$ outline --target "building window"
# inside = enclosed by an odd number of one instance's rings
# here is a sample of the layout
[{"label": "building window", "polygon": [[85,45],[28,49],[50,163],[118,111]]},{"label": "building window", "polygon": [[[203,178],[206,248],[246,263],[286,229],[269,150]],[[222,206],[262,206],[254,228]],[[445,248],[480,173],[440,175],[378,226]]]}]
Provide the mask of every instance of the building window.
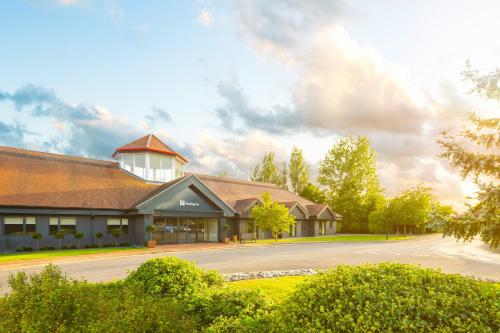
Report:
[{"label": "building window", "polygon": [[246,233],[251,233],[253,234],[255,232],[254,227],[254,221],[250,220],[248,220],[246,226]]},{"label": "building window", "polygon": [[60,230],[64,232],[65,233],[75,233],[76,231],[76,219],[74,218],[60,218]]},{"label": "building window", "polygon": [[107,232],[111,234],[114,229],[119,229],[124,233],[128,234],[128,219],[126,218],[121,218],[123,219],[117,218],[108,218],[107,221]]},{"label": "building window", "polygon": [[4,219],[4,231],[5,235],[18,235],[23,234],[24,230],[23,229],[23,217],[7,217],[5,218]]},{"label": "building window", "polygon": [[25,218],[26,232],[28,233],[32,233],[36,232],[36,218],[34,217],[27,217]]},{"label": "building window", "polygon": [[322,236],[326,234],[326,221],[319,221],[319,235]]},{"label": "building window", "polygon": [[122,158],[123,164],[123,168],[128,171],[133,173],[134,171],[134,159],[133,155],[127,154],[123,154],[123,160]]},{"label": "building window", "polygon": [[133,173],[140,177],[144,179],[146,174],[146,161],[145,163],[146,155],[144,154],[133,154],[134,162]]},{"label": "building window", "polygon": [[330,220],[329,225],[330,230],[332,227],[333,229],[333,220]]},{"label": "building window", "polygon": [[295,224],[291,226],[290,227],[289,232],[289,236],[291,237],[295,237],[296,235],[297,225]]},{"label": "building window", "polygon": [[59,218],[55,217],[51,217],[49,220],[49,234],[54,234],[58,232],[59,230]]},{"label": "building window", "polygon": [[4,235],[22,235],[28,233],[32,233],[36,231],[36,217],[4,217]]},{"label": "building window", "polygon": [[59,231],[63,231],[65,233],[75,233],[76,231],[76,220],[75,218],[67,217],[51,217],[49,220],[49,234],[53,235]]}]

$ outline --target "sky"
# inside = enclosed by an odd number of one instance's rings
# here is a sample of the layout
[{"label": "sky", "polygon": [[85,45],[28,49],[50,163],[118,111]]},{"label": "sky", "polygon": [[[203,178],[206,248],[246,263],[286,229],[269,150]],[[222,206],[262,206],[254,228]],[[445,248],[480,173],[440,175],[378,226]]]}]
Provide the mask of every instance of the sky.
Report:
[{"label": "sky", "polygon": [[340,137],[367,135],[377,153],[379,175],[387,194],[391,195],[421,183],[428,185],[439,199],[459,209],[474,190],[472,183],[463,179],[439,156],[440,148],[436,141],[443,130],[459,131],[468,111],[487,116],[498,113],[498,107],[470,94],[470,87],[461,78],[467,59],[477,69],[487,72],[500,66],[499,1],[422,0],[417,1],[376,0],[328,1],[310,0],[200,1],[27,0],[0,2],[0,145],[110,160],[115,148],[144,135],[154,133],[189,159],[187,170],[211,174],[226,172],[229,176],[247,179],[252,168],[266,152],[275,151],[278,162],[286,160],[293,146],[301,147],[316,176],[318,163]]}]

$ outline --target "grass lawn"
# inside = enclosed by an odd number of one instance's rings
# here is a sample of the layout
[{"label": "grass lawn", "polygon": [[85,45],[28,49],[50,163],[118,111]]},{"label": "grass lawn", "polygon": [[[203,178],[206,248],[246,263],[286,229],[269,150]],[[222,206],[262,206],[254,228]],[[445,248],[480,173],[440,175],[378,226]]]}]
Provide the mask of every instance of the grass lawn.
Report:
[{"label": "grass lawn", "polygon": [[[275,242],[273,239],[269,239],[257,240],[257,243],[270,243],[287,242],[285,243],[294,242],[373,242],[386,241],[386,235],[375,234],[377,235],[340,235],[330,236],[308,237],[289,238],[279,239]],[[415,236],[401,236],[389,235],[389,241],[400,240],[407,240],[415,238]]]},{"label": "grass lawn", "polygon": [[142,250],[142,248],[134,247],[122,247],[118,248],[103,248],[81,249],[55,250],[25,252],[5,254],[0,254],[0,263],[4,262],[8,262],[22,260],[49,259],[59,257],[63,257],[83,255],[94,254],[109,253],[114,252],[136,250]]},{"label": "grass lawn", "polygon": [[288,277],[280,277],[261,279],[243,280],[241,281],[229,282],[230,285],[236,288],[241,289],[260,289],[265,296],[269,297],[272,301],[278,302],[282,300],[291,293],[293,292],[298,283],[304,280],[305,276],[292,276]]}]

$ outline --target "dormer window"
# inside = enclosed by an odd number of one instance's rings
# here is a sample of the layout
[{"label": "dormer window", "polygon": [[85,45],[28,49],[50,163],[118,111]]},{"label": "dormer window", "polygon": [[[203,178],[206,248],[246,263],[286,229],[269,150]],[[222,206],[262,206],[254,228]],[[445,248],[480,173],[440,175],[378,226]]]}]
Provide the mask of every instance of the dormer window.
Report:
[{"label": "dormer window", "polygon": [[148,135],[117,149],[113,157],[119,161],[121,168],[145,180],[156,182],[167,182],[184,176],[183,169],[188,160],[183,157],[174,151],[164,143],[153,135]]}]

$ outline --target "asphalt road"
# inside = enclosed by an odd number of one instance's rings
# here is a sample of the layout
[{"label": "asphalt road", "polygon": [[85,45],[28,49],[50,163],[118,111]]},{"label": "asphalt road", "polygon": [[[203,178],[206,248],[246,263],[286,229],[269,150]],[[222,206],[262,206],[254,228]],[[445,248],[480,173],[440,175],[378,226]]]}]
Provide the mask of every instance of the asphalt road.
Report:
[{"label": "asphalt road", "polygon": [[[125,277],[128,271],[134,269],[148,259],[170,255],[196,262],[201,268],[214,269],[222,273],[265,271],[305,268],[326,268],[342,264],[355,264],[387,262],[411,263],[433,268],[439,268],[445,272],[462,274],[500,281],[500,252],[490,251],[479,239],[469,243],[456,242],[454,239],[434,235],[421,237],[415,240],[383,243],[302,243],[270,245],[246,245],[241,247],[168,253],[136,254],[127,256],[80,260],[57,263],[70,276],[91,281],[107,281]],[[9,273],[23,270],[29,273],[38,272],[44,268],[40,265],[19,269],[0,269],[0,293],[8,292],[7,280]]]}]

